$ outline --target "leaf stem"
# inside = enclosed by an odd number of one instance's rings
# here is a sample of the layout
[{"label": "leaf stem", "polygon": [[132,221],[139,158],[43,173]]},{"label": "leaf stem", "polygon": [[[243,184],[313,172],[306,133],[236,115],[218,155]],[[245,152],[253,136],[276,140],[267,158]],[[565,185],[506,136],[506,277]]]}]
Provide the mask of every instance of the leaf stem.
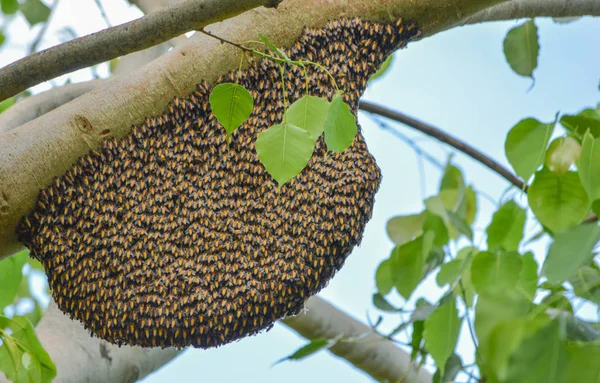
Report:
[{"label": "leaf stem", "polygon": [[287,99],[285,83],[285,71],[284,67],[281,63],[279,66],[280,67],[280,71],[282,84],[283,100],[284,104],[284,115],[283,119],[285,123],[286,120],[286,116],[285,112],[287,109]]}]

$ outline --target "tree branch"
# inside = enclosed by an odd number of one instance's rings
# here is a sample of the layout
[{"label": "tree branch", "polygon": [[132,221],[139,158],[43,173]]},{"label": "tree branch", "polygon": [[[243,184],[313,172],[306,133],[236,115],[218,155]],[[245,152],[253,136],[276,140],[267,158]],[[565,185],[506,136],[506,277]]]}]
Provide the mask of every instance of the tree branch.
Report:
[{"label": "tree branch", "polygon": [[487,167],[521,190],[526,190],[526,186],[524,182],[515,175],[508,169],[493,159],[466,143],[433,126],[404,114],[376,104],[367,101],[361,100],[359,107],[361,110],[387,118],[401,123],[449,145],[469,156]]},{"label": "tree branch", "polygon": [[600,2],[596,0],[514,0],[482,11],[464,20],[462,24],[470,24],[493,21],[517,19],[522,18],[545,17],[550,17],[559,18],[563,17],[594,16],[600,16]]},{"label": "tree branch", "polygon": [[417,370],[411,362],[409,354],[390,341],[384,339],[379,335],[374,334],[371,328],[356,320],[319,297],[313,297],[307,303],[307,312],[294,317],[284,319],[282,322],[303,337],[309,339],[323,338],[332,339],[337,337],[350,338],[371,334],[356,342],[339,342],[328,350],[334,354],[344,359],[357,368],[369,375],[377,381],[423,383],[431,383],[432,379],[431,375],[424,369]]},{"label": "tree branch", "polygon": [[151,47],[189,31],[201,28],[259,6],[277,4],[278,0],[187,0],[179,4],[176,4],[164,10],[153,13],[136,20],[67,42],[28,56],[0,69],[0,101],[1,101],[42,82],[70,72],[109,60],[130,53]]},{"label": "tree branch", "polygon": [[0,133],[7,132],[19,126],[51,111],[60,106],[86,93],[102,84],[105,80],[98,79],[85,82],[67,84],[61,87],[57,87],[23,99],[0,114]]},{"label": "tree branch", "polygon": [[[400,112],[394,111],[386,107],[374,104],[368,101],[360,100],[359,109],[364,111],[390,119],[403,124],[449,145],[464,153],[476,161],[479,162],[502,177],[522,191],[527,192],[528,186],[508,169],[490,157],[484,154],[468,144],[431,125],[413,118]],[[592,214],[584,219],[582,223],[598,222],[598,215]]]}]

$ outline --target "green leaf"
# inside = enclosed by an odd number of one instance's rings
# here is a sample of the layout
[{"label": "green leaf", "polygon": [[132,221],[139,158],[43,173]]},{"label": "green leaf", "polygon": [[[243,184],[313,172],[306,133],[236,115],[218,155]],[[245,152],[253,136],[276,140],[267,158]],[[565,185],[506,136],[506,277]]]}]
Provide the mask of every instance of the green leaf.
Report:
[{"label": "green leaf", "polygon": [[580,137],[583,137],[587,131],[595,138],[600,137],[600,111],[589,108],[582,111],[575,115],[565,115],[561,117],[560,122],[566,129],[574,133]]},{"label": "green leaf", "polygon": [[526,218],[526,211],[515,203],[512,199],[500,207],[493,216],[492,221],[486,230],[487,236],[488,249],[492,251],[499,249],[503,249],[507,251],[517,251],[520,243],[523,238],[523,234]]},{"label": "green leaf", "polygon": [[33,26],[39,23],[46,22],[51,14],[51,9],[39,0],[26,0],[20,7],[22,13],[30,25]]},{"label": "green leaf", "polygon": [[424,270],[425,262],[432,248],[434,235],[430,232],[426,232],[425,234],[403,245],[398,246],[394,248],[390,257],[391,261],[391,271],[395,286],[399,293],[407,300],[424,276]]},{"label": "green leaf", "polygon": [[258,157],[269,173],[278,183],[280,187],[299,174],[305,168],[313,153],[314,145],[314,141],[307,131],[286,122],[285,123],[273,126],[263,131],[259,134],[255,144]]},{"label": "green leaf", "polygon": [[533,118],[528,118],[518,122],[509,132],[505,144],[505,152],[508,160],[518,176],[527,181],[540,165],[542,165],[548,143],[554,129],[555,123],[544,124]]},{"label": "green leaf", "polygon": [[588,131],[584,136],[580,159],[577,164],[579,176],[582,184],[591,200],[595,200],[600,199],[600,138],[594,138]]},{"label": "green leaf", "polygon": [[565,333],[563,326],[560,321],[554,320],[549,324],[523,340],[512,356],[508,367],[506,383],[519,383],[523,382],[534,383],[567,383],[567,359]]},{"label": "green leaf", "polygon": [[389,55],[381,65],[377,71],[372,75],[371,76],[368,81],[371,82],[379,78],[385,74],[386,73],[387,73],[393,61],[393,55]]},{"label": "green leaf", "polygon": [[600,199],[596,200],[592,203],[592,210],[597,217],[600,217]]},{"label": "green leaf", "polygon": [[422,339],[423,341],[424,323],[426,323],[422,320],[413,322],[413,326],[410,345],[412,347],[411,356],[411,360],[415,360],[417,356],[421,349]]},{"label": "green leaf", "polygon": [[449,235],[448,228],[441,217],[426,210],[425,215],[425,221],[423,225],[423,231],[428,231],[434,233],[434,245],[440,247],[445,246],[449,241]]},{"label": "green leaf", "polygon": [[2,341],[2,345],[0,345],[0,372],[3,372],[10,381],[15,382],[19,382],[20,380],[19,376],[21,372],[21,363],[22,353],[18,346],[12,337],[1,330],[0,331],[0,340]]},{"label": "green leaf", "polygon": [[440,192],[444,190],[450,189],[454,189],[460,191],[464,190],[465,186],[464,178],[461,170],[457,167],[448,162],[444,170],[444,173],[441,180],[439,190]]},{"label": "green leaf", "polygon": [[387,233],[392,242],[397,245],[401,245],[415,238],[423,233],[423,226],[425,222],[426,216],[425,212],[418,214],[394,217],[388,220],[386,227]]},{"label": "green leaf", "polygon": [[575,275],[569,279],[569,281],[573,287],[574,293],[579,297],[595,303],[595,304],[600,305],[600,271],[594,268],[587,266],[585,266],[578,269]]},{"label": "green leaf", "polygon": [[462,271],[461,281],[462,287],[459,296],[466,302],[464,302],[467,307],[472,307],[475,295],[475,291],[474,287],[472,283],[472,275],[471,270],[472,262],[474,258],[478,253],[478,249],[474,247],[467,247],[460,250],[457,255],[456,259],[464,261],[463,272]]},{"label": "green leaf", "polygon": [[582,148],[578,141],[571,137],[559,137],[552,141],[548,148],[546,153],[545,164],[546,167],[560,175],[568,171],[572,164],[576,162],[580,157]]},{"label": "green leaf", "polygon": [[527,297],[533,300],[537,291],[537,287],[539,279],[538,272],[538,264],[535,259],[533,253],[529,252],[522,257],[523,265],[517,286],[519,290],[525,293]]},{"label": "green leaf", "polygon": [[528,192],[528,200],[530,207],[538,220],[545,226],[554,232],[560,232],[576,225],[582,221],[588,213],[590,206],[589,200],[577,173],[569,171],[561,175],[544,168],[537,172]]},{"label": "green leaf", "polygon": [[3,45],[6,39],[6,37],[2,31],[0,31],[0,48]]},{"label": "green leaf", "polygon": [[494,327],[490,333],[484,348],[480,348],[481,358],[479,362],[482,368],[482,372],[490,382],[506,381],[509,369],[511,356],[520,345],[524,339],[534,333],[550,321],[547,317],[542,316],[530,320],[524,319],[514,319],[500,322]]},{"label": "green leaf", "polygon": [[292,103],[286,112],[286,116],[284,120],[291,124],[299,127],[307,131],[315,141],[320,137],[324,130],[324,125],[328,115],[329,103],[326,99],[313,96],[305,96]]},{"label": "green leaf", "polygon": [[[459,233],[464,235],[471,241],[473,241],[473,233],[471,228],[469,224],[459,215],[449,210],[448,214],[451,223],[453,227],[457,229]],[[458,238],[458,236],[455,237]]]},{"label": "green leaf", "polygon": [[334,96],[330,105],[326,121],[324,126],[325,136],[325,140],[328,150],[335,152],[341,153],[351,145],[357,132],[356,118],[348,106],[343,100],[340,93],[338,93]]},{"label": "green leaf", "polygon": [[522,270],[522,260],[519,254],[515,252],[508,252],[500,254],[485,251],[478,253],[473,260],[471,267],[471,273],[472,281],[476,291],[480,294],[490,289],[510,289],[516,286]]},{"label": "green leaf", "polygon": [[394,286],[394,280],[392,274],[391,268],[392,262],[389,258],[380,263],[376,271],[375,278],[377,288],[379,293],[383,296],[387,295],[391,290]]},{"label": "green leaf", "polygon": [[460,331],[462,321],[459,317],[455,299],[450,299],[448,302],[439,307],[425,320],[424,339],[426,348],[433,358],[442,376],[444,375],[445,368],[447,360],[454,352]]},{"label": "green leaf", "polygon": [[531,301],[524,295],[516,289],[495,289],[493,290],[488,290],[479,295],[477,301],[475,308],[475,330],[479,343],[480,350],[486,354],[486,350],[490,345],[490,341],[489,337],[494,327],[504,321],[521,318],[528,314],[532,305]]},{"label": "green leaf", "polygon": [[600,240],[600,227],[595,223],[589,223],[577,226],[565,232],[557,233],[554,237],[554,241],[550,248],[542,269],[543,272],[551,283],[560,283],[576,275],[577,269],[588,264],[593,257],[592,251],[595,246]]},{"label": "green leaf", "polygon": [[424,201],[427,211],[428,211],[442,218],[444,223],[448,228],[450,225],[450,218],[448,214],[448,211],[443,199],[439,196],[434,196],[430,197]]},{"label": "green leaf", "polygon": [[209,100],[213,113],[218,120],[224,127],[227,133],[228,139],[232,133],[250,117],[254,106],[254,101],[252,96],[248,90],[241,85],[230,83],[223,83],[214,87],[210,95]]},{"label": "green leaf", "polygon": [[29,354],[33,363],[39,363],[42,377],[41,383],[50,383],[56,375],[56,367],[48,354],[44,349],[39,341],[32,325],[26,318],[20,317],[15,317],[11,319],[0,315],[0,328],[9,328],[13,331],[11,335],[19,347],[20,350]]},{"label": "green leaf", "polygon": [[19,4],[17,0],[0,0],[0,4],[1,8],[3,14],[8,15],[9,15],[13,14],[17,12],[19,8]]},{"label": "green leaf", "polygon": [[568,356],[567,375],[566,382],[589,383],[598,383],[600,380],[600,363],[597,362],[600,360],[600,341],[593,342],[567,342],[566,351]]},{"label": "green leaf", "polygon": [[372,301],[374,306],[383,311],[388,312],[395,312],[402,311],[402,310],[395,307],[388,302],[381,294],[375,293],[372,297]]},{"label": "green leaf", "polygon": [[27,251],[23,251],[19,253],[0,261],[0,279],[1,283],[0,296],[0,313],[7,306],[12,304],[14,300],[21,283],[23,266],[27,260]]},{"label": "green leaf", "polygon": [[277,47],[264,35],[259,33],[258,35],[260,39],[264,42],[267,47],[274,52],[282,59],[289,62],[290,60],[288,56],[281,50]]},{"label": "green leaf", "polygon": [[16,101],[15,97],[12,97],[0,102],[0,113],[4,112],[7,109],[16,103]]},{"label": "green leaf", "polygon": [[533,78],[533,72],[536,68],[538,63],[539,46],[538,39],[538,33],[537,28],[533,20],[531,20],[511,29],[507,34],[504,41],[504,53],[507,61],[513,71],[522,76]]},{"label": "green leaf", "polygon": [[436,282],[438,286],[442,287],[448,284],[452,286],[463,272],[464,260],[459,259],[455,259],[451,261],[442,265],[436,277]]},{"label": "green leaf", "polygon": [[462,362],[461,358],[454,352],[448,359],[445,365],[443,376],[441,370],[438,369],[434,375],[433,379],[433,383],[441,383],[454,382],[457,375],[463,369]]},{"label": "green leaf", "polygon": [[340,338],[330,339],[322,338],[318,338],[312,340],[307,344],[288,356],[277,361],[273,364],[278,364],[284,361],[289,360],[300,360],[305,358],[315,353],[324,349],[330,348],[338,342]]}]

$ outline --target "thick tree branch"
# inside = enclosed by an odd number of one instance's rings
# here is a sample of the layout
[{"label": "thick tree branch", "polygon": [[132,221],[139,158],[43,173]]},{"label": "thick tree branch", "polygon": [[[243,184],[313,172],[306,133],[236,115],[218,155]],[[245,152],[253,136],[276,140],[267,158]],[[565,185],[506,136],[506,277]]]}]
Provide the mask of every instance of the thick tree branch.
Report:
[{"label": "thick tree branch", "polygon": [[153,46],[192,30],[199,29],[213,23],[224,20],[245,11],[259,6],[277,4],[278,0],[186,0],[186,1],[148,15],[136,20],[86,36],[82,37],[28,56],[0,69],[0,101],[19,93],[30,87],[64,74]]},{"label": "thick tree branch", "polygon": [[2,113],[0,115],[0,134],[6,132],[49,112],[62,105],[86,93],[102,84],[105,80],[98,79],[85,82],[67,84],[63,86],[54,88],[44,92],[23,99]]},{"label": "thick tree branch", "polygon": [[466,143],[433,126],[404,114],[376,104],[366,101],[361,101],[359,107],[361,110],[387,118],[401,123],[449,145],[469,156],[487,167],[521,190],[526,190],[526,186],[524,182],[515,175],[508,169],[493,159]]}]

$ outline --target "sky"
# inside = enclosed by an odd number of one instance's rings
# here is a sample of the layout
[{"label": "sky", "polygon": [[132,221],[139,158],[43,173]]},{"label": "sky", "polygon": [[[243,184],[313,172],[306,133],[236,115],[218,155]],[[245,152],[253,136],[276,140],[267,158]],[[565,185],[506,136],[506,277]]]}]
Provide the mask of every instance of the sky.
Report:
[{"label": "sky", "polygon": [[[504,140],[509,129],[521,119],[531,116],[546,122],[553,121],[556,113],[574,113],[600,102],[600,19],[584,18],[568,24],[558,24],[549,19],[537,19],[541,46],[538,69],[534,72],[535,84],[531,90],[532,80],[514,74],[504,59],[502,45],[506,32],[521,21],[500,22],[456,28],[412,44],[396,54],[391,68],[384,78],[373,83],[365,93],[364,99],[382,104],[432,124],[472,145],[509,167],[504,152]],[[368,145],[382,170],[383,180],[376,199],[373,217],[367,226],[361,246],[355,249],[342,269],[319,295],[364,323],[368,314],[372,319],[381,314],[371,305],[371,296],[375,292],[374,273],[378,264],[389,255],[392,245],[385,232],[386,221],[394,215],[417,213],[424,209],[423,199],[437,192],[440,170],[426,161],[422,167],[415,153],[409,146],[374,123],[367,114],[359,113],[359,120]],[[189,350],[165,367],[146,378],[144,383],[158,383],[176,381],[232,382],[236,381],[287,382],[368,382],[370,378],[324,351],[299,362],[285,362],[273,366],[275,362],[307,342],[279,323],[271,331],[213,350]],[[457,152],[452,159],[463,171],[469,184],[481,193],[478,199],[479,212],[475,226],[478,239],[489,223],[496,203],[508,186],[507,182],[481,165]],[[93,0],[61,0],[41,47],[46,47],[60,42],[67,24],[80,36],[106,27]],[[19,58],[37,30],[28,32],[23,20],[15,19],[8,25],[11,41],[0,53],[0,67]],[[400,133],[415,140],[420,147],[444,164],[453,150],[408,128],[391,123]],[[120,0],[102,0],[112,24],[117,24],[139,16],[139,11]],[[436,301],[443,293],[430,277],[414,294]],[[88,69],[54,80],[53,85],[60,85],[69,78],[73,81],[84,81],[93,78]],[[459,350],[472,354],[468,331],[462,328]],[[398,324],[398,317],[385,314],[384,329]],[[532,248],[538,257],[543,254],[548,242],[542,241]],[[99,75],[106,76],[108,72],[106,66],[97,69]],[[390,300],[399,305],[404,301],[394,294]],[[49,88],[52,84],[41,84],[36,91]],[[523,197],[516,193],[517,200],[523,202]],[[529,235],[535,227],[528,226]],[[563,132],[557,127],[555,135]]]}]

